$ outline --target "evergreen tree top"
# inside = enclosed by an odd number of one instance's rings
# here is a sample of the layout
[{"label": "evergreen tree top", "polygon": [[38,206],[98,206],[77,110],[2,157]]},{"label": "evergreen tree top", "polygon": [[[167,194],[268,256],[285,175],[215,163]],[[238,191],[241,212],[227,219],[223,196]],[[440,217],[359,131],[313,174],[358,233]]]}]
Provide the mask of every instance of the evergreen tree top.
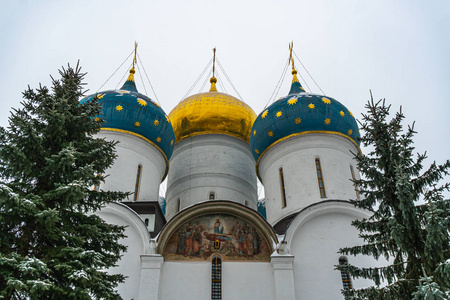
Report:
[{"label": "evergreen tree top", "polygon": [[[401,110],[390,120],[390,108],[383,99],[375,103],[373,99],[366,104],[367,114],[363,114],[361,129],[364,133],[361,138],[362,144],[372,150],[367,155],[357,154],[355,158],[363,179],[355,181],[359,191],[364,197],[360,200],[351,201],[356,207],[372,211],[372,216],[367,219],[357,220],[352,223],[359,231],[365,243],[361,246],[355,246],[341,249],[339,253],[356,255],[360,254],[372,256],[377,259],[382,256],[390,262],[386,265],[378,268],[360,268],[349,264],[343,268],[353,276],[372,279],[377,286],[359,290],[345,290],[344,294],[349,299],[403,299],[422,299],[425,292],[431,289],[437,290],[436,295],[448,293],[450,286],[450,238],[449,234],[450,222],[450,201],[443,198],[443,191],[450,189],[450,183],[438,184],[449,172],[450,160],[439,166],[435,161],[424,172],[422,167],[427,154],[415,154],[413,145],[414,125],[404,128],[402,124],[404,116]],[[426,299],[445,299],[438,296]],[[337,269],[344,269],[339,265]]]}]

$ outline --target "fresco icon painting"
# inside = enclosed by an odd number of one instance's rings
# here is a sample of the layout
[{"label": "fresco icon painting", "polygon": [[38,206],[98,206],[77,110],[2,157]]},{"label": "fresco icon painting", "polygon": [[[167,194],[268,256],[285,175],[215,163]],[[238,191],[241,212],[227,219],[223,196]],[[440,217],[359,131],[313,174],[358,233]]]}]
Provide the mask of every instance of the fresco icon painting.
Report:
[{"label": "fresco icon painting", "polygon": [[253,225],[246,221],[237,217],[226,214],[215,214],[196,217],[182,224],[171,236],[165,248],[163,255],[167,261],[190,260],[206,260],[215,254],[221,254],[224,260],[229,261],[240,261],[244,260],[269,262],[271,252],[267,242],[262,235]]}]

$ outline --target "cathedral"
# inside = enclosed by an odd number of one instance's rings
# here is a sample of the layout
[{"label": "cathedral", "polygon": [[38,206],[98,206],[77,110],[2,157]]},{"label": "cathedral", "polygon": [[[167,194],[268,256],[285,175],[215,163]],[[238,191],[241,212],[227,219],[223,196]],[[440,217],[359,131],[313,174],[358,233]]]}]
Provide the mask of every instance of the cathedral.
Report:
[{"label": "cathedral", "polygon": [[[213,71],[208,92],[191,95],[184,99],[168,114],[154,101],[136,89],[134,62],[127,80],[119,90],[102,91],[81,101],[96,99],[102,104],[102,117],[105,121],[98,137],[120,142],[116,145],[117,158],[104,183],[95,189],[129,191],[135,192],[122,202],[110,204],[96,213],[109,223],[126,226],[126,238],[121,242],[128,247],[117,266],[109,271],[123,274],[128,277],[117,289],[125,300],[232,299],[268,300],[293,299],[343,299],[341,289],[367,287],[371,282],[351,279],[346,272],[337,271],[335,266],[349,262],[362,266],[375,266],[377,262],[367,257],[344,257],[337,253],[341,247],[363,244],[351,222],[356,219],[366,218],[370,215],[347,202],[360,197],[352,180],[361,178],[353,156],[360,151],[358,125],[350,110],[334,98],[306,92],[299,81],[291,53],[292,83],[288,92],[257,115],[245,102],[218,90]],[[258,179],[264,188],[264,199],[258,199]],[[167,178],[165,197],[160,196],[160,185]]]}]

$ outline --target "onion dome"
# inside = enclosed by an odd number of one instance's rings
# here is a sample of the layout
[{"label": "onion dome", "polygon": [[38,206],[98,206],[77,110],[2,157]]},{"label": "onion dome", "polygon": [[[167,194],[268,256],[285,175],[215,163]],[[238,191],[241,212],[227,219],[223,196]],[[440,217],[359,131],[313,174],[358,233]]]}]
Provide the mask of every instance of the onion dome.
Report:
[{"label": "onion dome", "polygon": [[82,102],[97,99],[102,105],[101,115],[97,116],[105,121],[101,130],[115,131],[130,134],[138,137],[148,142],[158,149],[164,157],[168,167],[168,161],[172,154],[175,137],[169,119],[159,105],[148,97],[138,92],[135,85],[134,76],[135,71],[133,66],[130,71],[129,77],[124,84],[119,90],[110,90],[91,95],[81,100]]},{"label": "onion dome", "polygon": [[343,105],[333,98],[329,97],[305,92],[296,75],[297,71],[293,68],[293,79],[289,95],[281,98],[272,104],[260,114],[254,122],[250,139],[250,145],[253,157],[258,162],[264,153],[273,146],[282,141],[292,137],[307,134],[334,134],[350,139],[359,149],[359,132],[357,123],[351,112]]},{"label": "onion dome", "polygon": [[210,78],[211,86],[210,91],[190,96],[182,101],[171,111],[169,115],[175,135],[176,142],[194,136],[206,134],[223,134],[240,138],[248,143],[252,126],[256,116],[255,112],[244,102],[230,95],[224,93],[218,92],[215,85],[217,81],[215,77]]}]

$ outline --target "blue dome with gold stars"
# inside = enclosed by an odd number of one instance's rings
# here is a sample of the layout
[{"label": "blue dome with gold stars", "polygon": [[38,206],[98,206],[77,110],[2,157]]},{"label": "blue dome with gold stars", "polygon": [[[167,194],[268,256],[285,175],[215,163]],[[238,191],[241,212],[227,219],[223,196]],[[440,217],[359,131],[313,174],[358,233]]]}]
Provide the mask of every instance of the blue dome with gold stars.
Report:
[{"label": "blue dome with gold stars", "polygon": [[120,90],[111,90],[97,93],[84,98],[81,102],[97,99],[102,105],[101,115],[97,116],[105,121],[101,129],[106,130],[127,133],[141,138],[154,146],[161,152],[165,159],[167,164],[172,154],[175,140],[174,132],[168,117],[159,105],[148,97],[142,94],[137,91],[134,79],[134,68],[131,68],[129,77]]},{"label": "blue dome with gold stars", "polygon": [[303,88],[297,78],[295,68],[292,73],[294,76],[289,94],[285,97],[279,99],[262,112],[256,119],[253,125],[250,140],[250,145],[253,157],[258,163],[264,152],[279,142],[294,136],[313,133],[318,134],[334,134],[342,136],[349,139],[359,147],[359,132],[357,123],[351,112],[343,105],[339,102],[331,97],[307,93]]}]

